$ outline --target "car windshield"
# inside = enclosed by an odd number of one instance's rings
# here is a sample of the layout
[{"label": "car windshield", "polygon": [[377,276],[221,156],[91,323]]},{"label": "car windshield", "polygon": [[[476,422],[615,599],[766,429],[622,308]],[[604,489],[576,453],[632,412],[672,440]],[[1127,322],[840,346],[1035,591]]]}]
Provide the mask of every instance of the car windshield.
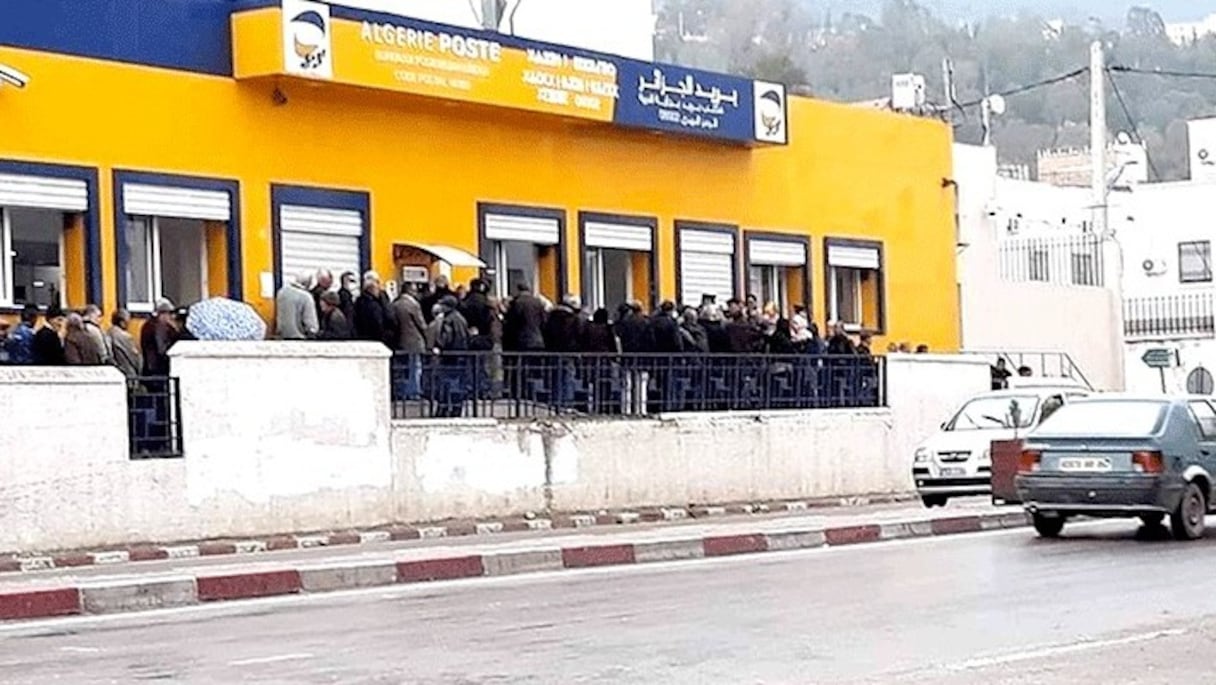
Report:
[{"label": "car windshield", "polygon": [[[986,430],[998,430],[1016,428],[1028,428],[1035,415],[1039,401],[1038,397],[1032,395],[1018,396],[984,397],[970,400],[945,427],[945,431]],[[1015,422],[1014,414],[1018,415]]]},{"label": "car windshield", "polygon": [[1035,436],[1072,436],[1083,435],[1129,437],[1149,436],[1156,433],[1166,404],[1154,401],[1133,401],[1091,400],[1072,403],[1062,408],[1045,421],[1035,432]]}]

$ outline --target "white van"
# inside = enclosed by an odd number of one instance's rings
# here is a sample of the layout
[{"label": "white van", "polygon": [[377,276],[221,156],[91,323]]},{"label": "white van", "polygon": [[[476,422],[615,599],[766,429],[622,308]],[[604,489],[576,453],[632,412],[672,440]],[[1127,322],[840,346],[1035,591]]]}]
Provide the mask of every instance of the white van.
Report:
[{"label": "white van", "polygon": [[1013,440],[1023,436],[1044,419],[1066,403],[1090,395],[1090,391],[1080,386],[1062,384],[1057,379],[1053,385],[1031,383],[1010,389],[983,393],[968,400],[940,428],[938,432],[921,443],[915,451],[912,472],[917,491],[926,507],[944,506],[951,497],[991,494],[991,442]]}]

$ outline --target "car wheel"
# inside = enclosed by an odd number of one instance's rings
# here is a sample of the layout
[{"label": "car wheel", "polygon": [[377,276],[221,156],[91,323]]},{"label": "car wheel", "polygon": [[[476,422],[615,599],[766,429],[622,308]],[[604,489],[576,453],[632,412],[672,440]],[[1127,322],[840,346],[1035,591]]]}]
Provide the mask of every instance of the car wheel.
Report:
[{"label": "car wheel", "polygon": [[922,497],[923,504],[928,508],[941,507],[946,506],[949,498],[943,495],[926,495]]},{"label": "car wheel", "polygon": [[1178,540],[1193,540],[1203,537],[1205,530],[1205,519],[1207,512],[1207,504],[1205,496],[1200,487],[1192,481],[1187,486],[1177,508],[1171,516],[1171,527],[1174,537]]},{"label": "car wheel", "polygon": [[1048,538],[1058,538],[1064,527],[1066,520],[1063,516],[1048,516],[1036,512],[1033,516],[1033,524],[1036,531],[1041,537]]},{"label": "car wheel", "polygon": [[1152,513],[1148,514],[1144,514],[1139,517],[1145,527],[1154,528],[1161,526],[1164,519],[1164,513]]}]

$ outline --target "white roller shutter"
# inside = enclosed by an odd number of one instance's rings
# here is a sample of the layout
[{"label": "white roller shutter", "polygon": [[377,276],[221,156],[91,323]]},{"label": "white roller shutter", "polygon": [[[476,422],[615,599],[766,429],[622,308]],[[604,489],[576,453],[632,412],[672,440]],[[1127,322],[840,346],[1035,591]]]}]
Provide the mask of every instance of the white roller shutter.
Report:
[{"label": "white roller shutter", "polygon": [[541,245],[554,245],[559,243],[560,231],[560,223],[555,219],[537,217],[497,214],[488,214],[485,218],[485,237],[490,240],[526,242]]},{"label": "white roller shutter", "polygon": [[806,265],[806,245],[797,242],[757,239],[751,239],[749,243],[749,260],[752,265],[802,267]]},{"label": "white roller shutter", "polygon": [[285,205],[280,208],[280,252],[282,276],[287,277],[299,274],[312,274],[321,269],[327,269],[336,276],[348,271],[358,273],[361,269],[361,240],[364,230],[363,215],[357,211]]},{"label": "white roller shutter", "polygon": [[652,240],[652,231],[650,227],[644,226],[590,221],[584,225],[585,244],[589,247],[615,249],[643,252],[649,252],[653,251]]},{"label": "white roller shutter", "polygon": [[226,221],[231,220],[231,198],[228,192],[175,187],[138,184],[124,184],[123,189],[124,204],[123,210],[126,215]]},{"label": "white roller shutter", "polygon": [[878,270],[880,266],[880,256],[878,248],[868,247],[829,245],[828,250],[828,261],[830,266],[870,270]]},{"label": "white roller shutter", "polygon": [[721,233],[688,229],[681,229],[680,238],[681,300],[684,305],[698,306],[703,295],[714,295],[720,304],[735,296],[735,241],[732,235]]},{"label": "white roller shutter", "polygon": [[50,209],[62,211],[79,212],[87,210],[89,201],[87,185],[84,181],[78,180],[36,176],[0,174],[0,206]]}]

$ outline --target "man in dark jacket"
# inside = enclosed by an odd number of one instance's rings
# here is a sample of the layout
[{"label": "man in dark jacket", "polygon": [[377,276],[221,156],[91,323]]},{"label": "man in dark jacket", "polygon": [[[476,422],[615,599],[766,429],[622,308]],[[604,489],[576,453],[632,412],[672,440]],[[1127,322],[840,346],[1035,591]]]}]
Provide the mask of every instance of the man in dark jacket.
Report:
[{"label": "man in dark jacket", "polygon": [[584,323],[580,316],[581,302],[577,296],[568,294],[557,308],[548,315],[543,331],[546,351],[567,353],[578,351],[582,330]]},{"label": "man in dark jacket", "polygon": [[458,301],[454,295],[447,295],[438,301],[434,308],[438,330],[435,341],[436,349],[442,354],[439,359],[436,417],[453,418],[461,416],[464,403],[470,391],[470,359],[464,354],[468,349],[470,336],[468,323],[458,308]]},{"label": "man in dark jacket", "polygon": [[584,325],[580,338],[579,351],[585,353],[611,354],[620,352],[620,344],[609,321],[609,313],[607,309],[601,308],[595,311],[591,322]]},{"label": "man in dark jacket", "polygon": [[698,314],[698,322],[705,332],[709,352],[715,354],[723,354],[729,352],[729,345],[725,330],[722,312],[716,305],[711,304],[702,306]]},{"label": "man in dark jacket", "polygon": [[61,366],[67,363],[64,346],[61,335],[65,327],[66,315],[58,304],[51,304],[45,314],[43,326],[34,334],[31,346],[33,366]]},{"label": "man in dark jacket", "polygon": [[543,351],[545,347],[543,329],[547,314],[544,303],[532,293],[527,283],[520,283],[517,287],[517,293],[509,306],[504,318],[504,335],[503,346],[505,351]]},{"label": "man in dark jacket", "polygon": [[619,338],[623,353],[631,354],[650,352],[647,332],[648,328],[647,323],[642,314],[641,303],[634,301],[622,306],[616,325],[616,333]]},{"label": "man in dark jacket", "polygon": [[653,352],[663,354],[678,354],[683,351],[682,337],[679,324],[676,320],[676,309],[673,301],[663,301],[656,312],[651,316],[648,327],[649,349]]},{"label": "man in dark jacket", "polygon": [[394,359],[395,397],[407,400],[414,400],[420,397],[423,355],[427,352],[427,324],[417,296],[417,286],[413,283],[407,283],[398,297],[391,305],[397,325],[395,344],[391,348],[398,354]]},{"label": "man in dark jacket", "polygon": [[827,354],[832,355],[852,355],[856,354],[856,347],[847,333],[844,324],[839,322],[835,322],[830,325],[831,336],[828,341],[827,348]]},{"label": "man in dark jacket", "polygon": [[144,366],[143,375],[153,377],[168,377],[170,369],[168,350],[177,340],[177,330],[174,320],[176,313],[173,303],[166,299],[161,299],[156,305],[154,318],[145,323],[140,332],[140,343]]},{"label": "man in dark jacket", "polygon": [[733,309],[730,314],[730,319],[725,326],[725,331],[727,340],[728,352],[735,354],[752,354],[759,351],[762,344],[762,335],[756,324],[746,318],[745,312],[741,309]]},{"label": "man in dark jacket", "polygon": [[699,321],[697,312],[690,307],[683,312],[680,324],[680,331],[682,336],[683,350],[687,353],[705,354],[709,352],[709,343],[707,333]]},{"label": "man in dark jacket", "polygon": [[488,295],[489,287],[483,279],[475,278],[469,283],[469,291],[461,303],[459,308],[470,328],[470,350],[489,350],[493,348],[493,332],[496,313]]},{"label": "man in dark jacket", "polygon": [[382,288],[382,282],[379,275],[374,271],[369,271],[363,277],[363,291],[355,303],[354,324],[356,338],[360,340],[381,342],[391,346],[394,341],[391,337],[395,329],[393,317],[387,297]]},{"label": "man in dark jacket", "polygon": [[427,324],[434,320],[435,306],[443,299],[450,296],[456,297],[450,287],[450,282],[448,278],[442,274],[435,278],[433,287],[429,293],[428,293],[419,300],[423,315]]}]

